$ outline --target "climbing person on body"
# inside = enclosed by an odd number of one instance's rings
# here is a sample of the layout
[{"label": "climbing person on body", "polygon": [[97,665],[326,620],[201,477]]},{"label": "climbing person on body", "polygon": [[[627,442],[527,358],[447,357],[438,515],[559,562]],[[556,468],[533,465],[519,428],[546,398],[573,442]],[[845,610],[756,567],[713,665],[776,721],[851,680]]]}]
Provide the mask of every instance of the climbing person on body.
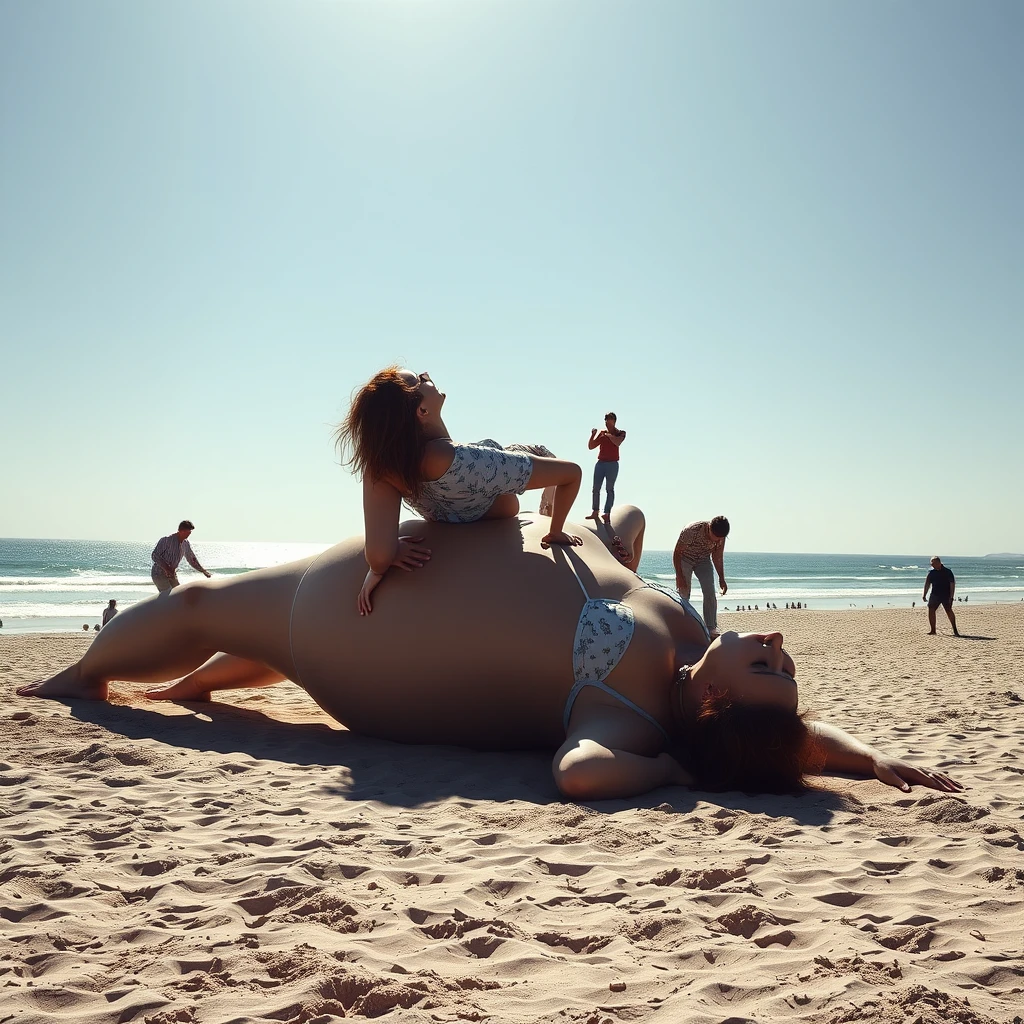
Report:
[{"label": "climbing person on body", "polygon": [[400,534],[399,525],[402,501],[428,521],[459,523],[515,517],[519,511],[518,496],[528,489],[555,487],[550,527],[543,538],[545,545],[579,545],[581,538],[564,533],[564,524],[580,486],[582,472],[577,463],[507,450],[492,440],[470,443],[453,442],[440,412],[447,396],[436,388],[429,375],[391,366],[379,371],[355,396],[347,418],[336,430],[336,441],[345,461],[362,477],[366,560],[369,568],[356,602],[362,615],[372,612],[371,595],[392,565],[410,571],[423,566],[431,554],[418,535]]}]

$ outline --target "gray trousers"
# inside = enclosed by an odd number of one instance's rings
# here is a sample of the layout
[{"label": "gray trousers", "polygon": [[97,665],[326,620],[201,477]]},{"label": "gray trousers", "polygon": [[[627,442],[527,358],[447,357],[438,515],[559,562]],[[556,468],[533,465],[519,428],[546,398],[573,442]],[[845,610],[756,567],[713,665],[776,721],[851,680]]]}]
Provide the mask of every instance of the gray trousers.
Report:
[{"label": "gray trousers", "polygon": [[684,561],[680,563],[681,574],[685,580],[689,581],[691,574],[696,576],[702,590],[704,622],[710,632],[717,632],[717,589],[715,583],[715,572],[710,554],[705,556],[692,566]]},{"label": "gray trousers", "polygon": [[178,576],[169,577],[160,570],[158,570],[155,565],[151,571],[151,577],[153,582],[161,593],[168,591],[179,585]]}]

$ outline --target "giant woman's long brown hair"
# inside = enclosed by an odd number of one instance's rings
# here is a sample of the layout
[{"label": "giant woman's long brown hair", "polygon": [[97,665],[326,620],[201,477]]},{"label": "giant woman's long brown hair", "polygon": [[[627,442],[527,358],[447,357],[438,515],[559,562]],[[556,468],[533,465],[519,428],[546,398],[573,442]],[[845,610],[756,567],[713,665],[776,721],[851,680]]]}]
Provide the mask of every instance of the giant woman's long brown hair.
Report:
[{"label": "giant woman's long brown hair", "polygon": [[350,465],[357,475],[375,481],[388,478],[405,494],[415,496],[421,484],[420,468],[426,445],[417,417],[420,398],[418,387],[410,384],[400,376],[398,365],[392,365],[378,372],[355,395],[347,417],[336,429],[334,437],[344,465]]},{"label": "giant woman's long brown hair", "polygon": [[750,793],[793,793],[805,789],[804,776],[819,772],[825,758],[802,714],[777,707],[735,702],[725,693],[713,691],[704,697],[695,721],[685,730],[678,758],[693,774],[699,788],[716,792],[740,790]]}]

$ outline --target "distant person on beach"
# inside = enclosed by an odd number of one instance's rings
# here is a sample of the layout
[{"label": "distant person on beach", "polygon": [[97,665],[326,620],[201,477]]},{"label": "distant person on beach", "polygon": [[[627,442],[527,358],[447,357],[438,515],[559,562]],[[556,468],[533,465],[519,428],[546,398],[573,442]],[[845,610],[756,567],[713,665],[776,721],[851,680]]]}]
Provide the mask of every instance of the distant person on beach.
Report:
[{"label": "distant person on beach", "polygon": [[598,448],[598,459],[594,470],[592,504],[592,512],[587,518],[597,521],[600,515],[600,493],[603,482],[606,493],[603,517],[604,522],[608,523],[615,496],[614,488],[619,469],[620,454],[619,450],[626,437],[626,432],[617,428],[617,417],[613,411],[605,414],[605,428],[599,432],[596,428],[592,428],[588,446],[590,450]]},{"label": "distant person on beach", "polygon": [[520,508],[518,498],[525,490],[555,487],[551,522],[543,543],[570,546],[582,543],[579,537],[564,533],[564,524],[580,486],[582,471],[578,465],[568,461],[506,449],[491,439],[472,444],[453,442],[441,414],[446,395],[438,390],[429,375],[391,365],[378,373],[356,393],[345,421],[336,429],[335,438],[342,457],[362,479],[367,572],[356,601],[361,616],[372,613],[371,595],[392,566],[408,571],[422,567],[432,556],[418,532],[402,535],[399,528],[402,501],[428,521],[459,523],[516,517]]},{"label": "distant person on beach", "polygon": [[180,585],[177,576],[177,569],[182,557],[197,571],[210,578],[211,574],[200,564],[194,553],[188,540],[195,527],[190,520],[182,520],[177,531],[159,540],[152,552],[152,562],[151,577],[158,590],[162,593]]},{"label": "distant person on beach", "polygon": [[[944,566],[939,556],[933,556],[930,561],[931,569],[926,576],[922,600],[928,603],[929,635],[936,635],[936,612],[940,605],[943,607],[952,627],[955,636],[959,636],[955,614],[952,608],[952,604],[955,593],[955,576],[949,568]],[[929,598],[929,587],[932,591]]]},{"label": "distant person on beach", "polygon": [[117,603],[115,599],[110,599],[107,607],[103,610],[102,617],[102,625],[106,626],[111,619],[118,614]]},{"label": "distant person on beach", "polygon": [[673,563],[676,575],[676,588],[682,597],[689,600],[692,583],[692,575],[696,574],[701,586],[703,601],[704,621],[713,635],[717,632],[717,598],[712,567],[717,571],[722,597],[727,594],[728,588],[725,578],[723,560],[725,542],[730,530],[730,523],[725,516],[717,516],[709,521],[698,521],[689,524],[681,531],[673,552]]},{"label": "distant person on beach", "polygon": [[[547,544],[548,521],[524,517],[478,522],[455,528],[445,523],[404,523],[404,530],[421,529],[433,555],[428,571],[396,574],[376,601],[373,615],[361,618],[355,601],[366,571],[362,537],[351,538],[314,557],[212,581],[200,580],[132,605],[99,633],[80,661],[51,678],[18,687],[20,696],[105,700],[112,680],[147,682],[153,700],[208,700],[215,690],[268,687],[292,678],[329,714],[354,733],[406,743],[449,744],[485,750],[543,750],[552,754],[553,783],[568,800],[622,799],[673,783],[718,791],[789,792],[802,788],[806,774],[827,770],[873,777],[904,792],[917,785],[951,793],[963,788],[941,770],[919,767],[870,747],[835,726],[802,716],[794,664],[779,632],[740,634],[729,631],[713,641],[694,609],[674,592],[645,583],[619,561],[596,524],[573,526],[583,537],[580,547]],[[613,513],[614,530],[628,548],[635,544],[645,524],[639,508],[618,505]],[[423,750],[423,757],[446,757],[435,748]],[[253,727],[270,736],[265,720]]]}]

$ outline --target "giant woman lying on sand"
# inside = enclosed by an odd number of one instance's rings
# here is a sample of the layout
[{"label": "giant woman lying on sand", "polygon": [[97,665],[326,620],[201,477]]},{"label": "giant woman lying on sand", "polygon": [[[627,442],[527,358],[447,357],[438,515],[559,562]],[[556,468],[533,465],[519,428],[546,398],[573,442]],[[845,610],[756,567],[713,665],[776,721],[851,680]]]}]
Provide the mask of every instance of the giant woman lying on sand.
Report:
[{"label": "giant woman lying on sand", "polygon": [[554,751],[553,776],[563,795],[580,800],[630,796],[672,783],[719,790],[780,791],[799,788],[805,773],[830,770],[870,776],[905,790],[914,784],[953,792],[961,787],[942,772],[919,768],[866,746],[836,727],[800,717],[795,664],[783,648],[781,634],[725,634],[711,642],[697,614],[666,592],[645,585],[632,569],[639,561],[644,521],[640,510],[627,506],[615,511],[611,526],[626,548],[626,565],[602,541],[612,533],[601,524],[571,527],[584,539],[580,547],[543,544],[551,521],[527,516],[466,524],[418,523],[404,525],[422,535],[433,555],[425,567],[397,575],[375,594],[372,615],[361,615],[356,601],[366,574],[363,538],[353,538],[311,558],[223,580],[193,582],[127,608],[100,632],[82,660],[47,680],[20,687],[20,695],[105,700],[111,681],[178,682],[148,695],[167,700],[207,699],[213,690],[267,686],[292,678],[333,718],[357,733],[408,743],[452,744],[484,749],[542,748]]}]

